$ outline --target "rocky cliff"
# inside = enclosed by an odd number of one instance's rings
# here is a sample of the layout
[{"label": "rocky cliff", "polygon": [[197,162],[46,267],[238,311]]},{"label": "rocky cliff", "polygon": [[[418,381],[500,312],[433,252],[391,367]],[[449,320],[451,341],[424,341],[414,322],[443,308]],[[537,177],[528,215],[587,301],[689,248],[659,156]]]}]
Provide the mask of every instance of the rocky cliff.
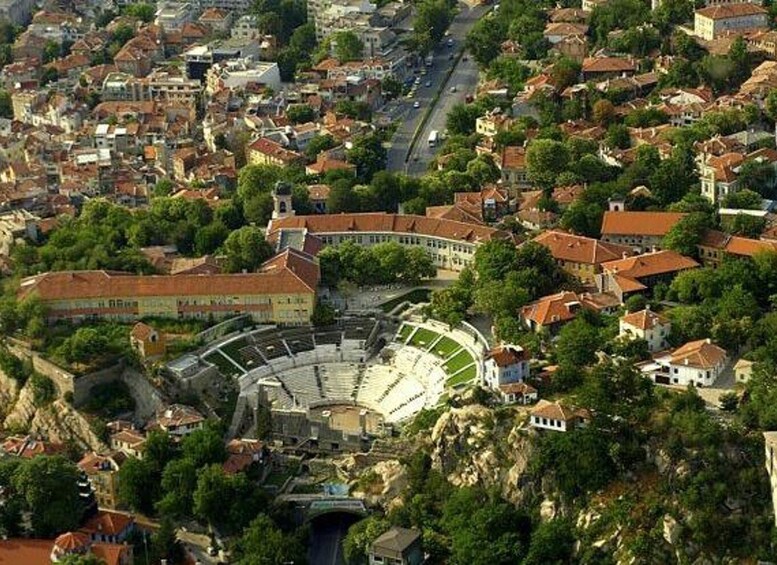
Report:
[{"label": "rocky cliff", "polygon": [[30,382],[21,387],[13,380],[0,371],[0,429],[15,432],[28,432],[56,443],[73,443],[83,449],[100,450],[105,448],[104,443],[95,435],[86,419],[61,398],[40,407],[35,405],[33,391]]}]

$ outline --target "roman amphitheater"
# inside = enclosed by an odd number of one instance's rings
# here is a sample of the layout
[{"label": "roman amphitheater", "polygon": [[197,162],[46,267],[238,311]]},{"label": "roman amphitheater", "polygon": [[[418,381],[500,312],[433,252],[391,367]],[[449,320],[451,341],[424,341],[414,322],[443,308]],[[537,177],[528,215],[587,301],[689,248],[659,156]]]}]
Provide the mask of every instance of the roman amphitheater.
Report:
[{"label": "roman amphitheater", "polygon": [[298,328],[263,327],[231,337],[204,350],[197,357],[198,364],[205,371],[218,370],[222,375],[237,379],[241,391],[233,427],[247,428],[246,421],[256,420],[258,411],[264,410],[270,417],[273,438],[284,445],[334,451],[368,448],[372,439],[391,433],[423,409],[436,407],[454,390],[481,380],[483,357],[487,343],[477,330],[466,325],[453,330],[438,322],[414,317],[398,322],[385,318],[360,317],[341,319],[336,326],[323,328]]}]

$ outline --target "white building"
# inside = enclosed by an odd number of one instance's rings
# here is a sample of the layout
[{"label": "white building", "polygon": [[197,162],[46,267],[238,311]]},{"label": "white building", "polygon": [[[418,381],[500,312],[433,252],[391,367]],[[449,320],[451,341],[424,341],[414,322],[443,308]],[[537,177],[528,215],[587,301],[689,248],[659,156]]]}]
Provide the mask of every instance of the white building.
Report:
[{"label": "white building", "polygon": [[754,363],[755,362],[741,358],[735,364],[733,368],[735,377],[735,381],[738,383],[747,383],[752,375]]},{"label": "white building", "polygon": [[161,27],[164,31],[180,30],[186,22],[193,22],[197,16],[195,8],[192,3],[163,3],[156,12],[156,16],[155,23]]},{"label": "white building", "polygon": [[705,40],[712,40],[729,33],[740,33],[747,31],[764,30],[768,29],[768,11],[759,5],[751,3],[732,3],[705,7],[696,11],[694,21],[694,34]]},{"label": "white building", "polygon": [[503,404],[518,404],[525,405],[533,403],[538,400],[538,393],[536,389],[530,385],[524,382],[519,382],[500,385],[498,390],[500,394]]},{"label": "white building", "polygon": [[667,341],[668,336],[671,330],[671,321],[647,308],[637,312],[627,314],[620,318],[619,325],[619,337],[630,340],[641,339],[645,340],[648,345],[648,350],[652,353],[667,349],[669,345]]},{"label": "white building", "polygon": [[172,436],[183,437],[203,427],[205,419],[198,411],[191,407],[180,404],[173,404],[158,411],[153,421],[149,424],[148,428],[153,429],[159,429],[166,432]]},{"label": "white building", "polygon": [[674,351],[664,353],[654,357],[653,361],[644,363],[640,365],[642,372],[651,378],[655,383],[680,386],[684,387],[690,384],[699,387],[707,387],[712,385],[724,369],[727,361],[727,354],[725,350],[714,344],[708,339],[689,342]]},{"label": "white building", "polygon": [[492,389],[496,390],[502,385],[523,382],[528,378],[530,373],[528,352],[516,345],[501,345],[488,352],[485,358],[484,380],[486,385]]},{"label": "white building", "polygon": [[206,73],[207,92],[212,93],[224,88],[241,88],[250,83],[261,84],[276,91],[280,90],[281,82],[278,64],[274,62],[258,61],[250,57],[237,60],[229,60],[214,64]]},{"label": "white building", "polygon": [[590,419],[590,415],[587,410],[567,405],[560,402],[551,402],[544,400],[540,400],[538,404],[530,411],[530,423],[533,428],[540,429],[565,432],[572,429],[585,426]]}]

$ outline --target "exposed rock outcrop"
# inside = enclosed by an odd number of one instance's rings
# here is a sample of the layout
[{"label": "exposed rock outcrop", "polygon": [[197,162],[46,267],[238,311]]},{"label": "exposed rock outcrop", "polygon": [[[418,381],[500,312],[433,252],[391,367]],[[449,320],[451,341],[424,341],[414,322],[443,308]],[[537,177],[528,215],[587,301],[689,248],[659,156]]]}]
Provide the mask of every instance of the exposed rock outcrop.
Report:
[{"label": "exposed rock outcrop", "polygon": [[523,483],[531,453],[530,432],[518,425],[514,417],[500,418],[490,409],[480,405],[475,404],[444,412],[433,428],[431,436],[432,449],[431,454],[433,467],[438,470],[455,486],[468,486],[478,484],[488,487],[498,487],[506,499],[518,504],[523,498]]}]

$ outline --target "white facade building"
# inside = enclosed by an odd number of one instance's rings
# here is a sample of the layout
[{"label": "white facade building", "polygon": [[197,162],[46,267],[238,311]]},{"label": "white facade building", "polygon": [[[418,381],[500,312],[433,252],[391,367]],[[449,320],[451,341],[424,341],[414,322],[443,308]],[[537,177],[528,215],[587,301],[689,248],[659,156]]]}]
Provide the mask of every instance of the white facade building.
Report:
[{"label": "white facade building", "polygon": [[489,351],[485,359],[484,381],[486,385],[492,389],[497,390],[502,385],[523,382],[528,378],[530,373],[529,364],[529,355],[524,349],[516,345],[503,345]]},{"label": "white facade building", "polygon": [[669,346],[667,339],[671,330],[671,321],[647,308],[637,312],[627,314],[620,318],[619,325],[619,337],[630,340],[639,339],[645,340],[648,344],[648,350],[652,353],[667,349]]},{"label": "white facade building", "polygon": [[538,404],[530,411],[530,423],[533,428],[539,429],[565,432],[575,428],[585,426],[590,419],[590,415],[587,410],[571,406],[558,402],[551,402],[544,400],[540,400]]},{"label": "white facade building", "polygon": [[689,342],[674,351],[656,356],[653,361],[641,364],[640,369],[656,383],[686,387],[690,384],[699,387],[707,387],[712,385],[725,368],[727,361],[727,352],[707,339]]}]

